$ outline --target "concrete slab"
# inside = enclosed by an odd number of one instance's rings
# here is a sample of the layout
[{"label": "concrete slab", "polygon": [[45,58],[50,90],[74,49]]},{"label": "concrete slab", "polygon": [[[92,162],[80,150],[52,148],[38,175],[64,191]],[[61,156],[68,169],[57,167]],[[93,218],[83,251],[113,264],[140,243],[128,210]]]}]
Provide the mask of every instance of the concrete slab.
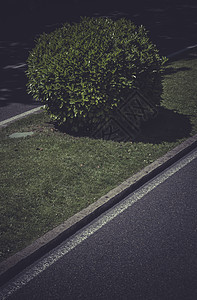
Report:
[{"label": "concrete slab", "polygon": [[33,135],[35,133],[33,132],[18,132],[14,133],[8,136],[11,138],[22,138]]}]

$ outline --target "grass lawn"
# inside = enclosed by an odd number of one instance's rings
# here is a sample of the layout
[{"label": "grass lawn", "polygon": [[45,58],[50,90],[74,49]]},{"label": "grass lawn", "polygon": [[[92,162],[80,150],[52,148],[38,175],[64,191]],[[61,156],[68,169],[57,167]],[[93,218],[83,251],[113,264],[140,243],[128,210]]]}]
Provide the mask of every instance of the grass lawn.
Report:
[{"label": "grass lawn", "polygon": [[[0,262],[26,246],[40,236],[93,202],[119,184],[189,137],[197,133],[197,52],[193,51],[178,59],[169,63],[166,69],[163,84],[164,90],[161,111],[157,118],[148,122],[142,127],[142,131],[135,142],[119,142],[98,140],[85,137],[75,137],[56,130],[45,113],[35,114],[14,123],[0,130],[0,154],[1,162],[0,185]],[[34,135],[24,138],[14,139],[8,138],[11,133],[25,131],[33,131]]]}]

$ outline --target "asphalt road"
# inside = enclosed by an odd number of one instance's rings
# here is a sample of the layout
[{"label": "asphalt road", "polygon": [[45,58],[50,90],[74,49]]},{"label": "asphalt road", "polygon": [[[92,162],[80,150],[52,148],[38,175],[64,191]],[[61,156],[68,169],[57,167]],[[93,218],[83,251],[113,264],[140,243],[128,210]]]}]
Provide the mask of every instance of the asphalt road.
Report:
[{"label": "asphalt road", "polygon": [[197,186],[197,148],[126,198],[114,207],[85,227],[37,262],[16,277],[0,290],[1,299],[15,299],[25,300],[37,299],[71,299],[75,300],[82,299],[104,299],[108,300],[112,299],[157,300],[197,300]]},{"label": "asphalt road", "polygon": [[43,32],[50,32],[65,22],[78,21],[80,16],[108,16],[113,18],[124,17],[131,19],[135,24],[139,25],[143,24],[149,31],[150,37],[160,51],[160,55],[167,55],[197,43],[196,37],[197,27],[197,6],[196,1],[192,0],[188,1],[183,1],[174,1],[145,1],[146,5],[139,5],[137,1],[132,1],[130,6],[128,1],[119,1],[118,8],[113,1],[102,1],[102,5],[97,7],[93,2],[89,1],[86,7],[73,5],[73,9],[56,5],[47,11],[48,6],[43,8],[45,13],[41,12],[41,16],[23,10],[17,6],[11,11],[6,13],[2,10],[4,19],[0,31],[0,79],[0,122],[29,110],[39,105],[31,96],[27,95],[26,88],[26,79],[24,71],[26,70],[26,61],[28,57],[29,51],[33,48],[35,36]]}]

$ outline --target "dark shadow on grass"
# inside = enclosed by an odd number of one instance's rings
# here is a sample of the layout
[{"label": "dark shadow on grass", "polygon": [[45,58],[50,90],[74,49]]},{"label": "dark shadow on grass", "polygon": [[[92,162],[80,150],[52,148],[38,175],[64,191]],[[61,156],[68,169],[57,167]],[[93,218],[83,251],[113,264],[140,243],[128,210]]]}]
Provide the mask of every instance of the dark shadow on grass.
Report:
[{"label": "dark shadow on grass", "polygon": [[[189,116],[183,115],[168,109],[161,107],[159,110],[157,117],[146,122],[142,123],[141,130],[137,137],[134,139],[129,138],[125,140],[125,136],[123,131],[123,135],[120,135],[121,131],[118,131],[118,135],[115,136],[115,138],[105,139],[108,140],[126,142],[138,142],[159,144],[163,142],[175,142],[176,140],[189,137],[191,132],[192,128],[189,118]],[[83,137],[96,138],[91,136],[95,128],[84,128],[77,132],[73,131],[71,127],[62,126],[58,126],[54,124],[56,129],[77,138]]]},{"label": "dark shadow on grass", "polygon": [[166,68],[163,73],[164,77],[166,75],[170,75],[175,74],[179,72],[183,72],[191,70],[191,68],[185,67],[178,68],[170,67],[171,66],[167,67]]},{"label": "dark shadow on grass", "polygon": [[161,107],[157,117],[142,124],[141,131],[139,135],[135,140],[135,142],[139,142],[150,143],[158,144],[164,142],[175,142],[176,140],[189,137],[192,129],[191,122],[190,124],[189,116],[183,115],[168,109]]}]

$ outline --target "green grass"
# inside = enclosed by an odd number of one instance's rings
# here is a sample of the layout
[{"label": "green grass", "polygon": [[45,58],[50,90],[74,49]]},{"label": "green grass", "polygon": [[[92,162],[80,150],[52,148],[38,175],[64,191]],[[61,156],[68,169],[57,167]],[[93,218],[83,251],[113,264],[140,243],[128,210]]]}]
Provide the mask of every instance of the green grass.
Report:
[{"label": "green grass", "polygon": [[[23,248],[40,236],[93,202],[132,175],[189,137],[197,132],[197,84],[196,80],[197,70],[197,57],[195,52],[191,52],[186,57],[170,63],[166,69],[165,76],[163,83],[164,88],[162,106],[159,117],[145,124],[140,135],[135,142],[120,142],[96,140],[86,137],[75,137],[56,130],[45,113],[35,114],[12,124],[0,131],[0,149],[1,165],[0,184],[1,188],[0,195],[0,249],[1,261]],[[10,140],[9,135],[14,132],[22,132],[25,131],[34,131],[34,135],[24,138]]]}]

